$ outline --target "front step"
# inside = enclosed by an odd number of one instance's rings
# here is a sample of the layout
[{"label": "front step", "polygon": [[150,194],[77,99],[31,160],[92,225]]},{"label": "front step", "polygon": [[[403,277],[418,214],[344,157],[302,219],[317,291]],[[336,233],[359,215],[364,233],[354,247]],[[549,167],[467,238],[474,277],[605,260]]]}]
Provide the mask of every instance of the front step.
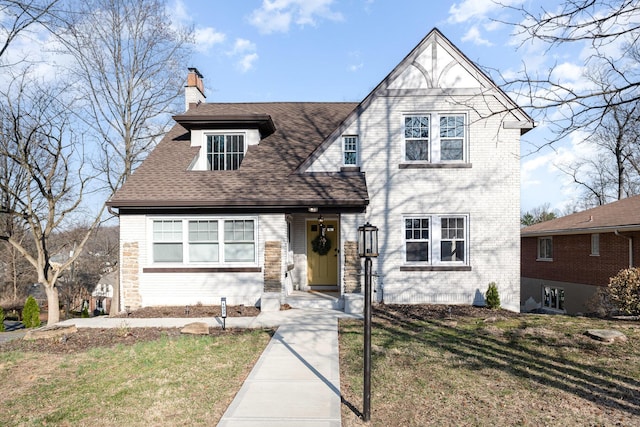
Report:
[{"label": "front step", "polygon": [[295,291],[286,297],[285,302],[293,308],[302,308],[340,310],[344,310],[344,300],[340,297],[339,292],[332,293],[330,294],[319,291],[308,292],[300,291]]}]

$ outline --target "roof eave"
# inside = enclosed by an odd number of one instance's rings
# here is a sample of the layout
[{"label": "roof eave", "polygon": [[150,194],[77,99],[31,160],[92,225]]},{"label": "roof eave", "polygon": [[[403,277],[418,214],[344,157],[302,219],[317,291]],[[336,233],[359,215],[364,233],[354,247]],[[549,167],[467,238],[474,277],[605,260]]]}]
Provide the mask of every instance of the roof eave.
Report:
[{"label": "roof eave", "polygon": [[521,232],[521,237],[537,237],[559,235],[571,235],[588,234],[612,232],[619,231],[619,232],[640,231],[640,224],[631,224],[627,225],[601,226],[580,228],[545,230],[526,232]]}]

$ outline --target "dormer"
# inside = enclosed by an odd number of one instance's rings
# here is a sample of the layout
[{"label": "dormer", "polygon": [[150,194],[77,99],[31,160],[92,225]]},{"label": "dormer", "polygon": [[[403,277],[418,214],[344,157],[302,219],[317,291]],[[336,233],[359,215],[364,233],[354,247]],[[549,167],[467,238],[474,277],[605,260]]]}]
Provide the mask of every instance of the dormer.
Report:
[{"label": "dormer", "polygon": [[249,146],[259,144],[260,140],[275,132],[275,126],[270,115],[258,113],[248,114],[212,115],[202,111],[206,108],[206,104],[194,108],[182,115],[177,115],[172,118],[190,132],[191,147],[200,147],[197,156],[191,164],[190,170],[234,170],[239,169]]}]

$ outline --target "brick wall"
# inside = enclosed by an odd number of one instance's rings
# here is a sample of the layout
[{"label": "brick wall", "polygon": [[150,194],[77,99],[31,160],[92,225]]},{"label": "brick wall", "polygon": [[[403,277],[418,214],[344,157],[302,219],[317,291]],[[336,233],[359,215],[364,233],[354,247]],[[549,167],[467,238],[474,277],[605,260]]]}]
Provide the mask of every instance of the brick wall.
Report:
[{"label": "brick wall", "polygon": [[123,242],[121,263],[122,275],[122,295],[124,306],[132,310],[140,308],[142,304],[142,299],[139,290],[139,247],[138,242]]},{"label": "brick wall", "polygon": [[357,241],[345,241],[343,250],[344,254],[344,284],[346,293],[361,293],[361,280],[362,264],[358,252],[358,246]]},{"label": "brick wall", "polygon": [[[608,284],[609,278],[615,275],[620,270],[629,267],[629,240],[612,233],[600,233],[600,256],[591,256],[591,234],[553,236],[553,261],[537,261],[537,237],[522,237],[521,263],[522,277],[604,286]],[[640,259],[640,233],[623,233],[623,235],[632,237],[634,242],[634,265],[638,266]]]},{"label": "brick wall", "polygon": [[281,273],[282,269],[282,246],[280,241],[265,241],[265,248],[264,281],[264,292],[280,292],[282,287],[282,277]]}]

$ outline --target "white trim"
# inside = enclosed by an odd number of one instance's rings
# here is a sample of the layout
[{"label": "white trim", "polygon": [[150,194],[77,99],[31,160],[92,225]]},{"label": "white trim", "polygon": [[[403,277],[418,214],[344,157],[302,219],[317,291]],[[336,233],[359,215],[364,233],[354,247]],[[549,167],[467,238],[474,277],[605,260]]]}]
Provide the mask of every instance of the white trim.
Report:
[{"label": "white trim", "polygon": [[[470,129],[469,122],[469,113],[466,111],[432,111],[428,112],[420,111],[415,112],[403,112],[401,115],[401,136],[402,140],[401,147],[401,164],[462,164],[469,163],[469,133]],[[441,117],[452,117],[454,116],[462,116],[464,121],[464,132],[462,144],[462,160],[441,160],[441,151],[440,122]],[[429,131],[427,155],[427,160],[406,160],[406,147],[407,139],[405,136],[405,125],[407,117],[428,117],[429,121]],[[421,138],[410,138],[409,140],[417,139]]]},{"label": "white trim", "polygon": [[594,233],[590,235],[590,242],[591,240],[590,249],[590,256],[600,256],[600,234],[598,233]]},{"label": "white trim", "polygon": [[[356,167],[360,165],[360,145],[359,136],[355,134],[345,134],[341,136],[342,148],[342,165],[346,167]],[[345,162],[346,146],[345,148],[346,138],[355,138],[355,153],[356,159],[354,164],[348,164]]]},{"label": "white trim", "polygon": [[[553,237],[551,236],[541,236],[537,238],[536,244],[536,261],[553,261]],[[549,240],[551,243],[551,256],[549,257],[542,257],[540,251],[540,242],[543,240]]]},{"label": "white trim", "polygon": [[[470,266],[470,215],[465,213],[437,214],[403,214],[402,217],[402,266]],[[407,256],[406,245],[407,241],[406,234],[406,225],[405,223],[407,219],[429,219],[429,261],[407,261]],[[441,241],[450,239],[442,239],[442,228],[441,224],[443,218],[460,218],[464,220],[464,261],[442,261],[441,246]]]}]

